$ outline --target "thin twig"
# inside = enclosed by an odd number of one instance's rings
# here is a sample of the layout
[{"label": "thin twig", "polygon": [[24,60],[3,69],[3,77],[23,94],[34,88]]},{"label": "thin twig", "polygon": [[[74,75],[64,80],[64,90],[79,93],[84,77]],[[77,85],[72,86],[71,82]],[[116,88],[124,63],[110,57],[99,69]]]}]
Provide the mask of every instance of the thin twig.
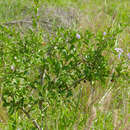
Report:
[{"label": "thin twig", "polygon": [[77,84],[86,79],[86,77],[79,79],[73,82],[71,86],[75,86],[73,87],[76,88]]},{"label": "thin twig", "polygon": [[[29,23],[27,24],[32,24],[34,22],[31,20],[14,20],[14,21],[2,23],[0,23],[0,25],[7,25],[20,24]],[[38,22],[49,24],[49,22],[42,20],[41,20]]]},{"label": "thin twig", "polygon": [[23,112],[28,118],[29,119],[33,122],[34,126],[39,130],[40,130],[40,128],[36,120],[32,119],[29,113],[23,108],[20,109],[23,111]]},{"label": "thin twig", "polygon": [[[41,126],[40,130],[44,129],[43,128],[43,123],[44,117],[41,112],[42,117],[41,122]],[[40,111],[43,112],[47,109],[47,108],[49,105],[48,103],[47,106],[42,110]]]},{"label": "thin twig", "polygon": [[17,20],[13,21],[4,23],[0,23],[0,24],[5,25],[18,24],[28,23],[32,23],[32,21],[22,20]]},{"label": "thin twig", "polygon": [[[77,84],[86,79],[86,77],[79,79],[73,82],[71,86],[70,84],[71,88],[68,88],[68,87],[62,90],[63,91],[68,90],[72,90],[72,89],[77,87]],[[72,88],[72,86],[73,86],[73,87]]]},{"label": "thin twig", "polygon": [[[44,115],[42,115],[43,111],[47,108],[49,104],[43,109],[42,104],[43,104],[43,100],[40,100],[39,103],[39,107],[41,114],[41,126],[40,130],[44,129],[43,128],[43,125]],[[41,82],[40,80],[41,87],[44,83],[44,79],[46,74],[46,70],[39,69],[40,74],[40,78]]]}]

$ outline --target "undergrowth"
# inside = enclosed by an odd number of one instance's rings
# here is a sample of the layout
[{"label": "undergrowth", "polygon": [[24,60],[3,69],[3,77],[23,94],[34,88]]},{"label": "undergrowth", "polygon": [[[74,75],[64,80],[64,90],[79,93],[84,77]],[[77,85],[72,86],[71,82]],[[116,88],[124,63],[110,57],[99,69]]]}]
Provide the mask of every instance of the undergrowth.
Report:
[{"label": "undergrowth", "polygon": [[[12,130],[19,129],[25,130],[28,129],[40,129],[38,130],[47,129],[65,130],[80,129],[88,129],[103,130],[107,129],[111,130],[116,129],[128,129],[129,107],[128,101],[129,97],[129,63],[130,57],[129,48],[124,49],[120,43],[119,38],[124,31],[128,28],[127,17],[119,17],[121,18],[120,22],[112,22],[112,25],[107,25],[104,29],[98,30],[90,28],[81,29],[77,26],[81,24],[70,26],[62,26],[62,23],[58,28],[56,21],[53,24],[54,28],[51,28],[51,33],[46,31],[41,25],[40,22],[39,9],[42,1],[34,0],[33,7],[32,19],[30,27],[25,29],[26,31],[21,30],[21,26],[10,26],[7,24],[2,23],[0,26],[0,78],[1,108],[7,111],[3,111],[6,118],[0,113],[0,128]],[[112,14],[113,8],[103,10],[110,15]],[[85,6],[79,5],[83,8]],[[126,22],[122,21],[125,19]]]}]

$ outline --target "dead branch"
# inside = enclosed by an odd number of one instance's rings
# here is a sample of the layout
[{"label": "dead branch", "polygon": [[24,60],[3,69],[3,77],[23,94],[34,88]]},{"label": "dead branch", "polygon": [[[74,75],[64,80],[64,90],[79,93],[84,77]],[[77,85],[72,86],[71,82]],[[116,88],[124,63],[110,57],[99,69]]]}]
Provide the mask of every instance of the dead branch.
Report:
[{"label": "dead branch", "polygon": [[[31,20],[14,20],[14,21],[2,23],[0,23],[0,25],[8,25],[21,24],[26,24],[24,23],[28,24],[32,24],[34,22]],[[49,24],[49,22],[47,21],[42,20],[40,21],[39,22],[47,24]]]},{"label": "dead branch", "polygon": [[32,23],[32,21],[22,20],[15,20],[17,21],[13,21],[4,23],[0,23],[2,25],[6,25],[17,24],[30,23],[28,24]]}]

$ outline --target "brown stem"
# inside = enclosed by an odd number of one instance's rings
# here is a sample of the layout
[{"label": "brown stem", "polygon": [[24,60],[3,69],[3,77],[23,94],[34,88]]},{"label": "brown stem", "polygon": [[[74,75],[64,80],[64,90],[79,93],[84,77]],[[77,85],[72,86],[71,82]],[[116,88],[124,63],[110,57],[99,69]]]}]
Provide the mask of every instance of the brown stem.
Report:
[{"label": "brown stem", "polygon": [[23,113],[29,118],[27,119],[30,119],[33,123],[35,127],[39,130],[40,130],[40,128],[36,120],[32,119],[29,113],[23,108],[22,109]]},{"label": "brown stem", "polygon": [[[0,23],[0,25],[7,25],[20,24],[29,23],[27,24],[32,24],[32,20],[15,20],[13,21],[4,23]],[[39,22],[47,24],[50,24],[46,21],[41,20],[40,22],[39,20]]]},{"label": "brown stem", "polygon": [[0,23],[4,25],[18,24],[28,23],[32,23],[32,21],[22,20],[17,20],[15,21],[8,22],[4,23]]},{"label": "brown stem", "polygon": [[[71,88],[66,87],[68,88],[66,90],[66,88],[61,91],[70,90],[72,90],[72,88],[75,88],[78,86],[76,85],[87,78],[85,77],[82,78],[77,80],[72,83],[73,84],[69,86],[71,86]],[[74,87],[72,87],[72,86],[73,86]]]}]

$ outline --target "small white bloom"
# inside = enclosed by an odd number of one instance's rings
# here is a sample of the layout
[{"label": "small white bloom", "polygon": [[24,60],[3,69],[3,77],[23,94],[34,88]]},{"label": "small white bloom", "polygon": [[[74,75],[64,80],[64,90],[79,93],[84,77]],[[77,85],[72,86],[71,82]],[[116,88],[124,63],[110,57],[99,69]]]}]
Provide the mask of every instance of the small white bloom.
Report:
[{"label": "small white bloom", "polygon": [[79,39],[81,38],[80,34],[76,34],[76,38]]},{"label": "small white bloom", "polygon": [[123,53],[123,50],[120,48],[115,48],[116,51],[120,53]]},{"label": "small white bloom", "polygon": [[12,70],[13,70],[14,72],[15,68],[12,64],[11,69]]},{"label": "small white bloom", "polygon": [[105,37],[106,33],[106,32],[104,32],[103,34]]},{"label": "small white bloom", "polygon": [[130,53],[127,54],[129,61],[130,59]]},{"label": "small white bloom", "polygon": [[123,53],[123,49],[119,48],[115,48],[116,52],[120,53],[118,55],[119,59],[122,53]]}]

